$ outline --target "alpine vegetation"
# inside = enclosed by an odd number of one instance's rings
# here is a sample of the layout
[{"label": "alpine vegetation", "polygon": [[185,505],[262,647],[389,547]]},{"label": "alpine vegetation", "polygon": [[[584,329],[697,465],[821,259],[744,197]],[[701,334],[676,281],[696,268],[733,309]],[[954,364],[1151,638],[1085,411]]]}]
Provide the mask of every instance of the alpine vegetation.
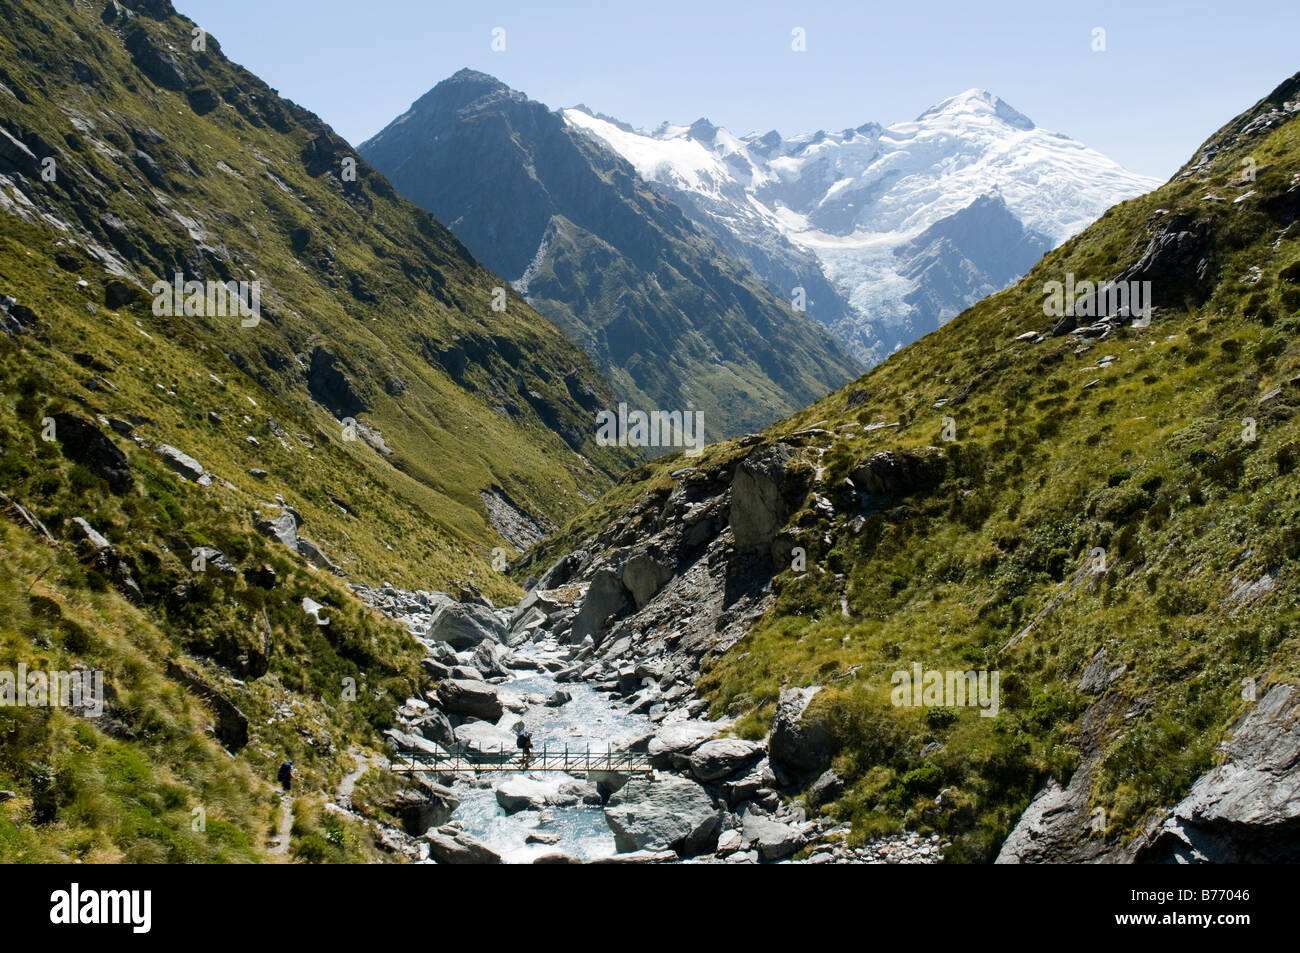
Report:
[{"label": "alpine vegetation", "polygon": [[186,281],[182,273],[176,272],[171,283],[160,279],[151,286],[153,315],[161,317],[186,316],[218,317],[239,316],[241,327],[250,328],[257,326],[261,319],[261,279],[249,281]]},{"label": "alpine vegetation", "polygon": [[598,446],[609,446],[647,448],[684,448],[687,457],[699,456],[705,444],[703,411],[629,410],[626,402],[619,402],[617,412],[605,408],[596,414],[597,431],[596,442]]},{"label": "alpine vegetation", "polygon": [[891,703],[898,707],[978,707],[981,717],[996,717],[1000,708],[1000,671],[923,670],[920,662],[912,664],[912,670],[896,670],[891,677]]},{"label": "alpine vegetation", "polygon": [[48,671],[36,670],[29,671],[26,663],[19,663],[15,671],[0,669],[0,707],[59,707],[80,711],[88,717],[95,718],[104,713],[104,672],[82,669],[69,671],[55,670]]}]

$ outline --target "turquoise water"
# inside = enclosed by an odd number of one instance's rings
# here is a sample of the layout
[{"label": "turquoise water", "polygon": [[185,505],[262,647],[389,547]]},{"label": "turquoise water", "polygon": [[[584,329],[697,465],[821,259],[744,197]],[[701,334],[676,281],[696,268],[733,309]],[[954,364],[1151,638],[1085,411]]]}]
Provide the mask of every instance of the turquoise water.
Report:
[{"label": "turquoise water", "polygon": [[[530,863],[534,857],[559,851],[587,860],[615,854],[614,840],[600,807],[581,805],[521,811],[510,816],[497,804],[494,787],[522,773],[488,773],[492,787],[476,787],[465,780],[454,785],[461,802],[453,817],[463,828],[502,856],[508,863]],[[655,728],[647,718],[615,708],[605,697],[581,682],[556,683],[550,676],[526,669],[498,687],[502,694],[537,694],[547,698],[558,688],[571,694],[573,700],[558,708],[533,705],[522,717],[528,730],[533,732],[534,751],[562,749],[604,751],[609,747],[619,747]],[[564,773],[549,773],[528,775],[556,792],[564,783],[578,780]],[[543,644],[519,649],[517,657],[555,658],[556,646]],[[525,844],[527,834],[536,831],[561,837],[555,845]]]}]

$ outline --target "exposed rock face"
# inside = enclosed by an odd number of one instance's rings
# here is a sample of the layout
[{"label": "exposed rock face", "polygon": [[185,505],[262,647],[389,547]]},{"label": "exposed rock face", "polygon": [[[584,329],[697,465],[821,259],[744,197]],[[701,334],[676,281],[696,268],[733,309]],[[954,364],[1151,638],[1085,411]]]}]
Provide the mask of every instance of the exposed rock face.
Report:
[{"label": "exposed rock face", "polygon": [[806,723],[803,716],[819,687],[786,689],[781,694],[773,720],[769,744],[769,757],[774,768],[796,774],[822,772],[829,767],[833,751],[833,739],[823,726]]},{"label": "exposed rock face", "polygon": [[690,780],[668,775],[652,782],[637,780],[631,781],[612,797],[605,811],[606,820],[614,834],[617,851],[624,852],[652,849],[672,849],[682,856],[693,856],[711,849],[716,842],[720,814],[702,787]]},{"label": "exposed rock face", "polygon": [[119,280],[111,280],[105,286],[105,305],[111,309],[121,308],[130,304],[138,298],[139,290],[133,286]]},{"label": "exposed rock face", "polygon": [[1116,283],[1134,281],[1152,281],[1152,295],[1163,306],[1181,305],[1183,296],[1188,296],[1196,303],[1203,299],[1211,266],[1209,256],[1212,245],[1212,230],[1209,221],[1195,220],[1190,215],[1178,214],[1163,222],[1149,241],[1140,259],[1114,279]]},{"label": "exposed rock face", "polygon": [[673,576],[673,567],[669,561],[655,556],[646,550],[640,550],[632,554],[624,565],[621,578],[624,586],[631,594],[638,610],[644,607],[654,595]]},{"label": "exposed rock face", "polygon": [[0,127],[0,158],[10,163],[25,175],[33,177],[39,173],[40,163],[37,157],[27,145],[4,129]]},{"label": "exposed rock face", "polygon": [[1024,863],[1080,862],[1093,859],[1102,852],[1103,841],[1097,840],[1081,853],[1076,845],[1087,836],[1089,816],[1088,810],[1092,781],[1096,765],[1094,761],[1078,768],[1065,788],[1052,779],[1033,799],[1002,846],[994,863]]},{"label": "exposed rock face", "polygon": [[1051,779],[1035,796],[1000,849],[995,863],[1087,863],[1103,859],[1122,862],[1131,859],[1132,846],[1116,842],[1106,834],[1104,820],[1092,813],[1091,794],[1095,773],[1101,762],[1106,741],[1114,735],[1109,725],[1127,709],[1128,703],[1122,692],[1114,691],[1102,695],[1082,716],[1077,736],[1070,739],[1080,752],[1080,763],[1064,786]]},{"label": "exposed rock face", "polygon": [[1127,665],[1123,664],[1111,667],[1107,663],[1106,651],[1104,647],[1099,649],[1082,674],[1081,679],[1077,687],[1077,691],[1088,694],[1099,694],[1123,676],[1127,669]]},{"label": "exposed rock face", "polygon": [[248,742],[248,719],[238,707],[223,693],[209,684],[202,676],[177,661],[169,661],[166,670],[168,676],[184,685],[208,703],[216,717],[214,734],[224,747],[233,752],[242,749]]},{"label": "exposed rock face", "polygon": [[55,435],[66,457],[82,465],[106,481],[113,492],[120,494],[130,489],[133,483],[130,467],[125,454],[90,420],[77,414],[67,413],[54,414]]},{"label": "exposed rock face", "polygon": [[792,449],[785,444],[778,444],[768,451],[750,455],[736,470],[731,489],[730,525],[738,548],[751,550],[768,548],[790,515],[790,506],[785,497],[786,474],[792,457]]},{"label": "exposed rock face", "polygon": [[315,347],[311,354],[308,375],[308,385],[313,398],[338,418],[353,417],[367,409],[367,405],[357,392],[351,379],[343,372],[341,360],[325,348]]},{"label": "exposed rock face", "polygon": [[83,517],[76,517],[72,519],[74,537],[85,541],[96,551],[108,549],[111,545],[107,539],[95,529]]},{"label": "exposed rock face", "polygon": [[187,81],[186,76],[174,55],[168,50],[156,44],[144,29],[137,25],[129,29],[124,36],[124,42],[127,50],[131,52],[136,66],[157,85],[173,91],[181,91],[185,89]]},{"label": "exposed rock face", "polygon": [[417,788],[400,788],[382,806],[390,813],[399,818],[406,833],[412,836],[419,837],[433,828],[446,824],[460,803],[453,790],[422,779]]},{"label": "exposed rock face", "polygon": [[494,486],[490,491],[479,491],[492,527],[508,542],[517,549],[522,551],[544,539],[548,532],[556,527],[544,518],[540,522],[512,500],[503,489]]},{"label": "exposed rock face", "polygon": [[1138,855],[1138,862],[1293,863],[1300,861],[1300,687],[1285,683],[1274,686],[1236,727],[1226,747],[1224,764],[1202,776]]},{"label": "exposed rock face", "polygon": [[599,644],[603,639],[606,627],[606,620],[611,616],[626,611],[631,605],[630,595],[616,573],[608,568],[595,572],[585,599],[572,626],[572,640],[579,641],[590,636]]},{"label": "exposed rock face", "polygon": [[861,491],[873,496],[897,498],[907,496],[932,487],[942,481],[945,471],[945,462],[941,452],[936,448],[930,448],[926,454],[907,451],[879,451],[866,458],[851,474],[855,486]]}]

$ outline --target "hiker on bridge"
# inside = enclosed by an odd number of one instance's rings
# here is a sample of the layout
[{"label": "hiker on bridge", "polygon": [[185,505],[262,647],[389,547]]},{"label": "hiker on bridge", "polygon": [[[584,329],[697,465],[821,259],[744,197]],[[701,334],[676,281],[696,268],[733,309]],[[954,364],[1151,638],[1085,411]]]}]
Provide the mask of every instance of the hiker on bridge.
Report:
[{"label": "hiker on bridge", "polygon": [[523,731],[518,734],[516,741],[517,747],[522,751],[523,767],[527,768],[531,765],[532,733],[527,731]]}]

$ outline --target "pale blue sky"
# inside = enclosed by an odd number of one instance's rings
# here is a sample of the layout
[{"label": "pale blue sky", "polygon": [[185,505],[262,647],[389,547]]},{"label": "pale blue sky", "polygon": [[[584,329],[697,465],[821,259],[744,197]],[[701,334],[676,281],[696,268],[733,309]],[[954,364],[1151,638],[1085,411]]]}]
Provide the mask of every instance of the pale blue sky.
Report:
[{"label": "pale blue sky", "polygon": [[[1163,178],[1172,174],[1210,133],[1300,68],[1300,1],[1254,0],[1244,3],[1151,0],[904,2],[711,2],[707,0],[584,0],[560,3],[411,0],[173,0],[177,8],[217,37],[226,53],[288,97],[315,112],[354,144],[374,134],[437,82],[464,66],[482,70],[554,108],[582,103],[640,127],[705,117],[740,134],[777,128],[783,135],[911,119],[942,98],[972,87],[989,89],[1045,128],[1063,132],[1111,156],[1134,171]],[[791,30],[806,30],[807,52],[791,51]],[[1095,27],[1106,29],[1106,52],[1091,51]],[[490,49],[494,27],[505,28],[506,51]]]}]

